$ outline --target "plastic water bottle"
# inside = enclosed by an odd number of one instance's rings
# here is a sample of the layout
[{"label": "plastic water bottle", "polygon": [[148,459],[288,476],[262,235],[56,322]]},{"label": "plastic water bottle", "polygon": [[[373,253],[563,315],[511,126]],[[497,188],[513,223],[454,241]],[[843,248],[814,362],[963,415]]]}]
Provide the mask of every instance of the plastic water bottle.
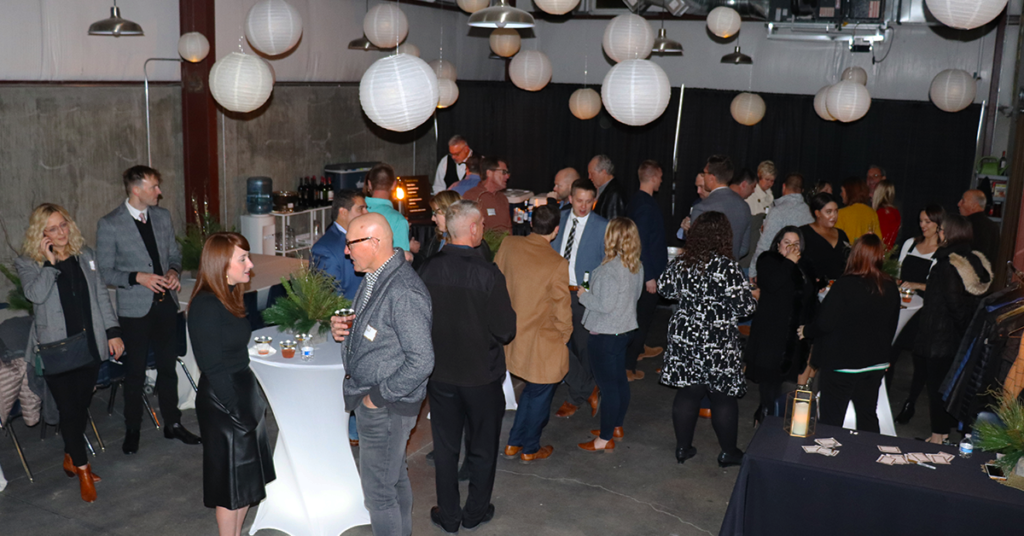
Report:
[{"label": "plastic water bottle", "polygon": [[974,445],[971,438],[971,434],[966,434],[962,440],[959,445],[959,453],[960,457],[965,458],[970,458],[973,452]]}]

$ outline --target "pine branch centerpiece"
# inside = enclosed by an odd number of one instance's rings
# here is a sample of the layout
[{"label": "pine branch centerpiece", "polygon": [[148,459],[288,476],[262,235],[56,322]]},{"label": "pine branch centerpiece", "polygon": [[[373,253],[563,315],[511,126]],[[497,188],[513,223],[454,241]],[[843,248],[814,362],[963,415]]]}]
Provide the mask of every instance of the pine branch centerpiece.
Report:
[{"label": "pine branch centerpiece", "polygon": [[302,333],[313,333],[324,336],[330,331],[330,318],[336,310],[351,307],[351,301],[337,293],[335,278],[323,271],[307,265],[287,278],[282,277],[281,282],[287,295],[277,300],[273,305],[262,312],[263,320],[269,324],[276,324],[281,332]]},{"label": "pine branch centerpiece", "polygon": [[999,398],[999,406],[992,409],[1003,422],[1003,426],[999,426],[985,422],[977,423],[975,429],[978,446],[986,451],[1001,453],[1003,456],[993,462],[1003,468],[1006,473],[1014,472],[1018,464],[1024,457],[1024,405],[1019,397],[1009,394],[1004,391]]}]

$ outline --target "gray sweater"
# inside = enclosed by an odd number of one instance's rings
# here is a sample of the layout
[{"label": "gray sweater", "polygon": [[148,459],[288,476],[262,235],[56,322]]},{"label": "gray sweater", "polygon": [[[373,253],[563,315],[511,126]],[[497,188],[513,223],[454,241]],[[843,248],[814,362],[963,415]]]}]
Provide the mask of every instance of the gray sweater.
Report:
[{"label": "gray sweater", "polygon": [[642,266],[635,275],[627,269],[620,259],[616,258],[597,267],[591,276],[591,289],[580,296],[579,301],[586,308],[582,322],[587,330],[601,334],[622,334],[637,329],[636,306],[644,285],[644,276]]}]

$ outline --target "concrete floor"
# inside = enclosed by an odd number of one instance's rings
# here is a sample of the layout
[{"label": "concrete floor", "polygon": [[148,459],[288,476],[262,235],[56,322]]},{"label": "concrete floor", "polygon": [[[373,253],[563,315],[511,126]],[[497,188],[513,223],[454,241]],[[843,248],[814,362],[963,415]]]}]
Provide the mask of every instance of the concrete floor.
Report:
[{"label": "concrete floor", "polygon": [[[648,377],[632,384],[632,400],[625,427],[626,435],[612,454],[584,452],[575,445],[591,439],[589,431],[600,424],[584,410],[569,419],[552,418],[541,441],[556,448],[551,458],[530,464],[499,458],[493,501],[496,507],[495,519],[474,533],[479,535],[538,534],[561,536],[602,534],[687,536],[718,533],[739,468],[719,469],[715,459],[719,451],[710,421],[700,418],[694,441],[699,454],[680,467],[674,460],[675,443],[671,420],[673,390],[659,385],[654,371],[662,360],[658,358],[639,364]],[[20,419],[13,423],[36,479],[29,483],[9,438],[0,436],[0,463],[10,484],[0,495],[0,533],[4,536],[41,535],[204,535],[217,533],[213,511],[202,507],[202,449],[162,438],[163,432],[144,426],[139,454],[127,457],[119,451],[124,434],[120,395],[113,416],[105,413],[109,391],[98,392],[91,409],[108,449],[93,459],[93,467],[105,480],[97,485],[98,500],[91,504],[81,501],[77,481],[65,477],[61,468],[63,445],[58,435],[40,441],[40,427],[26,428]],[[424,457],[432,448],[429,423],[422,416],[408,447],[409,470],[414,492],[414,534],[441,534],[429,521],[429,509],[435,504],[434,471]],[[757,405],[757,387],[751,383],[749,394],[740,401],[739,445],[744,449],[753,436],[752,416]],[[927,436],[927,397],[921,396],[918,414],[908,426],[896,425],[900,437]],[[910,380],[909,354],[904,356],[891,395],[895,412],[906,395]],[[668,309],[660,309],[648,343],[663,345]],[[198,432],[194,409],[184,413],[183,425]],[[503,424],[503,442],[515,416],[507,411]],[[370,535],[369,526],[351,528],[345,535]],[[557,392],[552,411],[562,402],[564,387]],[[277,427],[270,416],[271,440],[276,439]],[[246,534],[256,512],[250,511],[244,528]],[[261,536],[281,533],[265,530]]]}]

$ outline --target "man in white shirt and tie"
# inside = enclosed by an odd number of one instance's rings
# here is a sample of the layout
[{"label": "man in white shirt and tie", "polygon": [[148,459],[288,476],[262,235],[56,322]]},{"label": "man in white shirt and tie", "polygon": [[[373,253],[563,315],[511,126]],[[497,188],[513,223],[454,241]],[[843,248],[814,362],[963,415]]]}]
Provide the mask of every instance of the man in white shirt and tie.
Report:
[{"label": "man in white shirt and tie", "polygon": [[555,415],[559,417],[571,417],[585,400],[591,405],[592,415],[596,414],[598,401],[596,385],[592,373],[587,352],[588,331],[582,326],[584,308],[579,302],[576,292],[583,283],[587,272],[592,272],[604,259],[604,236],[608,221],[592,211],[598,190],[589,179],[579,179],[572,184],[570,198],[572,209],[562,211],[558,233],[551,246],[569,261],[569,287],[572,300],[573,334],[569,344],[569,371],[563,381],[568,387],[568,397]]},{"label": "man in white shirt and tie", "polygon": [[454,135],[448,140],[449,155],[444,157],[438,164],[432,189],[432,194],[435,195],[447,189],[452,185],[466,177],[467,169],[466,161],[473,153],[465,139],[460,135]]}]

